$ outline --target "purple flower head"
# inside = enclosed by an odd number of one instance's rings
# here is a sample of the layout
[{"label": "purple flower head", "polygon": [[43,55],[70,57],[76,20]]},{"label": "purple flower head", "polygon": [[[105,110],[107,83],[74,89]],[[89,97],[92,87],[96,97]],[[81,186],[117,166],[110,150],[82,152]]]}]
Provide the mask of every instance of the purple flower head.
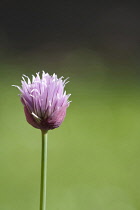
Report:
[{"label": "purple flower head", "polygon": [[[66,95],[66,90],[64,93],[64,88],[67,82],[67,79],[63,80],[62,81],[63,77],[62,77],[58,79],[56,74],[53,74],[53,76],[51,76],[43,71],[42,73],[42,77],[39,76],[39,73],[36,73],[36,78],[33,74],[32,78],[32,82],[26,75],[23,75],[21,83],[22,83],[22,87],[16,86],[20,91],[21,102],[23,103],[24,107],[24,111],[26,116],[27,122],[33,126],[34,127],[43,130],[48,130],[56,128],[60,126],[64,119],[66,114],[66,110],[70,103],[71,102],[67,100],[71,94]],[[25,77],[28,81],[26,82]]]}]

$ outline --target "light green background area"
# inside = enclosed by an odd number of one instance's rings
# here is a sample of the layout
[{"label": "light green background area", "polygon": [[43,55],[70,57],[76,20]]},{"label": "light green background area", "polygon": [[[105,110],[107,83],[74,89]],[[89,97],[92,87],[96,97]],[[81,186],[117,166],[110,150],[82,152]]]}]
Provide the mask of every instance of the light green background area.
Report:
[{"label": "light green background area", "polygon": [[108,63],[92,52],[88,50],[81,50],[64,53],[47,55],[34,54],[21,56],[15,54],[12,59],[1,61],[0,66],[1,77],[0,78],[0,116],[1,120],[0,133],[0,210],[39,210],[40,177],[41,135],[40,131],[30,126],[26,121],[23,111],[23,107],[17,95],[20,92],[15,88],[10,86],[13,84],[20,85],[21,75],[25,74],[29,76],[35,72],[43,70],[47,71],[51,74],[55,72],[59,76],[70,77],[70,82],[66,86],[67,93],[72,93],[71,99],[73,101],[67,111],[67,115],[61,127],[48,133],[48,169],[47,192],[47,210],[136,210],[140,209],[140,151],[140,88],[139,75],[134,74],[135,68],[133,64],[126,66],[119,64]]}]

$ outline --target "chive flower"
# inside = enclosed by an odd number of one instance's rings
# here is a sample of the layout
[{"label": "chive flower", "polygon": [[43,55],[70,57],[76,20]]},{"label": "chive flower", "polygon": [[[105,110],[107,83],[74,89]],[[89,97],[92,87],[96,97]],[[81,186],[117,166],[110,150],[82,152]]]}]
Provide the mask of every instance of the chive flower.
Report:
[{"label": "chive flower", "polygon": [[20,95],[21,101],[24,107],[24,110],[27,121],[30,124],[34,127],[40,129],[42,134],[42,139],[41,162],[41,170],[40,191],[40,210],[46,210],[46,206],[47,178],[47,141],[48,130],[56,128],[60,126],[64,119],[66,114],[66,111],[70,103],[68,100],[71,94],[66,95],[66,91],[63,90],[67,82],[68,83],[67,79],[63,80],[63,77],[57,78],[57,74],[50,75],[43,71],[41,78],[38,72],[36,76],[32,75],[32,82],[27,75],[23,75],[21,82],[21,87],[13,85],[19,89],[21,93]]},{"label": "chive flower", "polygon": [[[63,80],[63,77],[57,78],[57,74],[53,74],[52,76],[47,73],[46,74],[43,70],[41,78],[39,74],[40,73],[36,73],[36,76],[32,75],[32,81],[25,75],[23,75],[21,82],[22,86],[21,87],[14,85],[16,87],[20,90],[21,94],[20,95],[21,101],[24,106],[24,110],[27,122],[33,126],[34,127],[39,129],[48,131],[48,130],[56,128],[60,126],[64,119],[66,114],[66,111],[70,103],[71,102],[67,100],[71,94],[66,95],[66,90],[64,93],[64,88],[66,84],[67,83],[68,83],[67,79]],[[27,78],[27,82],[26,80],[25,78]]]}]

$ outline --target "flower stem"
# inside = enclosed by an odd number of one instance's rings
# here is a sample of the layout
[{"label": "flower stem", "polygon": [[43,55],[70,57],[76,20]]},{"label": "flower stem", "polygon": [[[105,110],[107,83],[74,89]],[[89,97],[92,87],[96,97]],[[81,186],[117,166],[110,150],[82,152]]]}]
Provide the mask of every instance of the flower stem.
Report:
[{"label": "flower stem", "polygon": [[42,130],[42,145],[41,160],[41,177],[40,192],[40,210],[46,210],[46,190],[47,174],[47,131]]}]

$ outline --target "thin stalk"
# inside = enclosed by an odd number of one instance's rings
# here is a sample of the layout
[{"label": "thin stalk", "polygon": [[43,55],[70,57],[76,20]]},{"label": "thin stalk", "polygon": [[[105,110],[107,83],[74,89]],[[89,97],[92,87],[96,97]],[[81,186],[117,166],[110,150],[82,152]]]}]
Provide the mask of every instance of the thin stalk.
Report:
[{"label": "thin stalk", "polygon": [[47,132],[42,130],[42,144],[41,159],[41,176],[40,191],[40,210],[46,210],[46,192],[47,176]]}]

